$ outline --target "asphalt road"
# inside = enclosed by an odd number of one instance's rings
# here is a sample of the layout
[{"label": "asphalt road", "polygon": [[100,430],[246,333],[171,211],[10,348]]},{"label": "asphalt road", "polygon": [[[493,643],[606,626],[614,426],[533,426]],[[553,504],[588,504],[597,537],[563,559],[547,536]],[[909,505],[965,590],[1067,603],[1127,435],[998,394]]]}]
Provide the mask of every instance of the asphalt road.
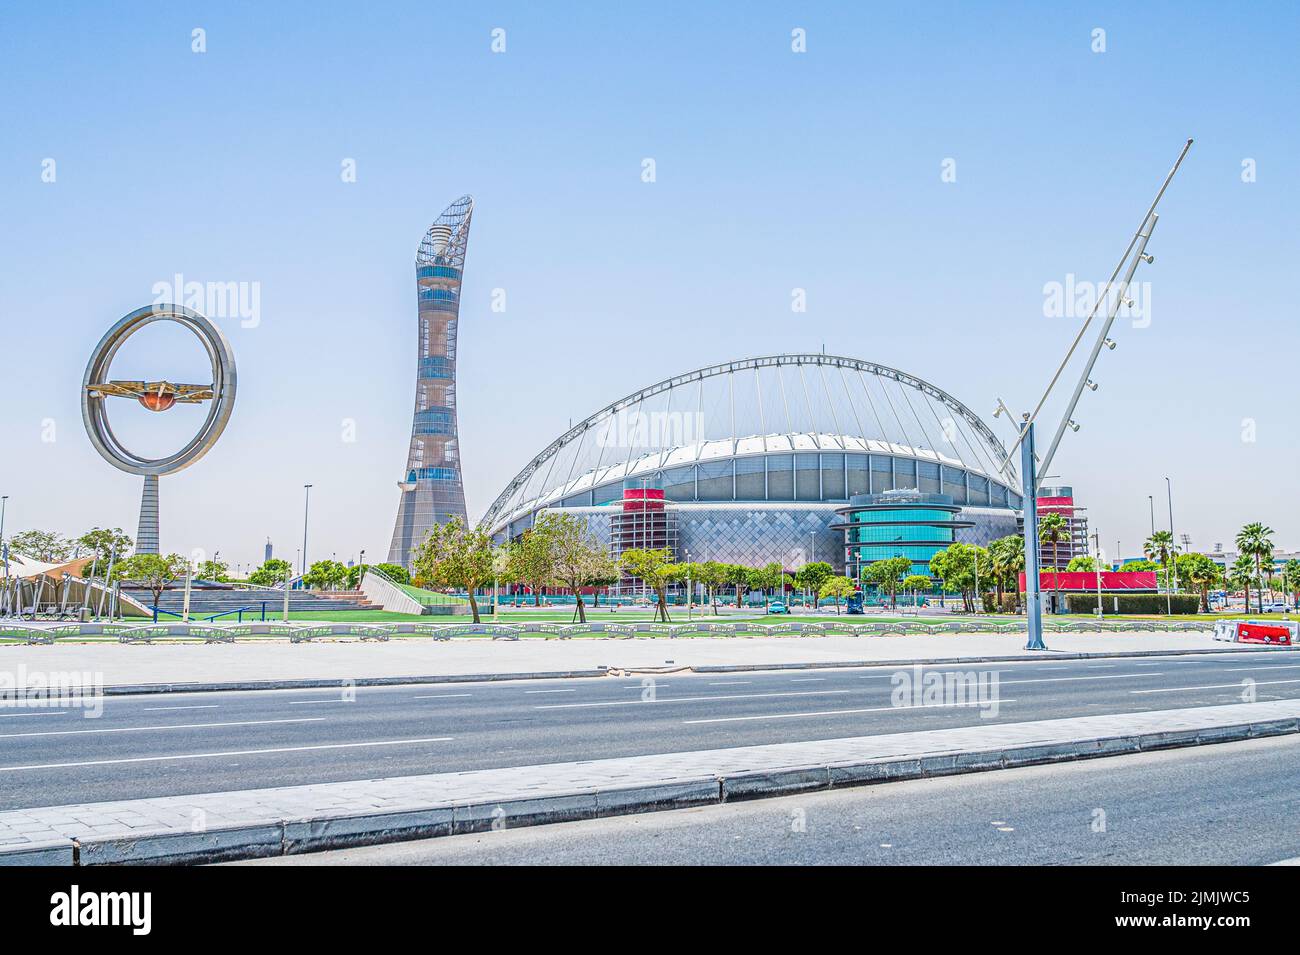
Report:
[{"label": "asphalt road", "polygon": [[1268,864],[1300,856],[1300,796],[1294,783],[1300,776],[1300,738],[1286,737],[1014,770],[899,783],[748,802],[286,857],[247,864],[316,865],[638,864],[668,866],[719,864],[815,865],[820,864],[921,865],[1064,864],[1247,865]]},{"label": "asphalt road", "polygon": [[1040,661],[932,668],[941,670],[998,671],[997,714],[975,706],[919,706],[901,709],[890,704],[894,669],[802,670],[714,675],[672,675],[653,679],[611,678],[360,688],[351,692],[319,690],[170,694],[106,698],[100,719],[83,719],[83,710],[0,707],[0,809],[267,787],[890,733],[993,722],[1011,722],[1240,702],[1245,679],[1253,679],[1258,700],[1300,697],[1300,656],[1282,652],[1156,658]]}]

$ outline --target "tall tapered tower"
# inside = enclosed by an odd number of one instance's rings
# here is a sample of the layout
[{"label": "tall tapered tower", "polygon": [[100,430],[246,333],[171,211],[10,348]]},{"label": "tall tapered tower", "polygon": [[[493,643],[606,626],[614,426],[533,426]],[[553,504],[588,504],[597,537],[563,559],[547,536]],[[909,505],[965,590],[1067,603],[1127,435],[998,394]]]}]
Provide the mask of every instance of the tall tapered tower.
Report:
[{"label": "tall tapered tower", "polygon": [[413,550],[422,542],[432,526],[453,518],[467,519],[459,451],[455,392],[456,376],[456,343],[462,276],[473,207],[472,197],[465,195],[447,207],[423,237],[415,259],[418,296],[418,362],[413,426],[405,476],[398,484],[402,492],[388,560],[409,568]]}]

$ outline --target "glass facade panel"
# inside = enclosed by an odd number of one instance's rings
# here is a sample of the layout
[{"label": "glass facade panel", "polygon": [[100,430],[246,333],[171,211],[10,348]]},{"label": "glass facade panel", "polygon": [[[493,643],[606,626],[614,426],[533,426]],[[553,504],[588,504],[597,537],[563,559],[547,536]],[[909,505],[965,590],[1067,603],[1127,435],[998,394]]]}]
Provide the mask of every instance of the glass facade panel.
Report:
[{"label": "glass facade panel", "polygon": [[793,500],[794,493],[793,474],[793,455],[770,455],[766,457],[768,473],[767,480],[768,495],[766,499],[776,501],[784,501]]},{"label": "glass facade panel", "polygon": [[952,512],[947,510],[920,508],[890,508],[851,512],[850,519],[856,523],[875,523],[882,524],[942,522],[951,520],[953,516]]},{"label": "glass facade panel", "polygon": [[765,494],[764,462],[762,456],[741,458],[736,460],[736,483],[735,492],[737,500],[748,501],[760,501],[765,500]]},{"label": "glass facade panel", "polygon": [[849,454],[845,456],[848,470],[848,479],[847,496],[870,493],[868,462],[868,456],[860,454]]},{"label": "glass facade panel", "polygon": [[945,466],[941,466],[942,493],[946,494],[952,497],[955,503],[962,504],[967,504],[965,481],[965,472],[960,469]]},{"label": "glass facade panel", "polygon": [[837,453],[821,454],[822,482],[823,500],[846,500],[844,473],[844,455]]},{"label": "glass facade panel", "polygon": [[673,468],[663,473],[663,487],[666,499],[677,501],[693,501],[695,494],[695,465],[688,465],[684,467]]},{"label": "glass facade panel", "polygon": [[698,467],[698,491],[699,501],[732,501],[734,492],[731,461],[700,463]]},{"label": "glass facade panel", "polygon": [[932,541],[948,543],[953,541],[953,528],[918,525],[876,525],[872,526],[851,528],[846,531],[850,543],[873,543],[907,541]]},{"label": "glass facade panel", "polygon": [[818,454],[797,454],[795,458],[795,490],[797,499],[801,501],[819,501],[821,496],[820,483],[820,462]]},{"label": "glass facade panel", "polygon": [[923,493],[941,493],[939,474],[939,466],[934,463],[921,461],[916,463],[917,467],[917,482],[916,487]]},{"label": "glass facade panel", "polygon": [[621,482],[615,482],[600,486],[593,491],[593,504],[598,505],[604,504],[613,501],[622,499],[622,487]]},{"label": "glass facade panel", "polygon": [[892,473],[892,459],[886,456],[870,455],[871,481],[870,493],[878,493],[894,488]]},{"label": "glass facade panel", "polygon": [[895,489],[917,488],[916,460],[911,459],[896,459],[894,463],[895,483]]},{"label": "glass facade panel", "polygon": [[983,506],[989,504],[989,479],[969,473],[968,477],[969,487],[969,504],[977,506]]}]

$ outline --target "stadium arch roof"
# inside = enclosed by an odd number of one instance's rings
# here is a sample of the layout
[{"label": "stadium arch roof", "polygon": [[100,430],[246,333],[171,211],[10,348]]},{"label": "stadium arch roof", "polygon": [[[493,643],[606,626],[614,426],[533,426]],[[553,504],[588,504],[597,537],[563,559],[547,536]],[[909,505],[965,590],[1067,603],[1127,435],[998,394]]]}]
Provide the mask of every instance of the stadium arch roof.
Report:
[{"label": "stadium arch roof", "polygon": [[870,453],[939,464],[980,476],[1016,495],[1020,481],[1003,445],[984,422],[962,402],[926,380],[894,368],[863,360],[823,354],[787,354],[738,360],[708,366],[660,381],[613,402],[571,427],[535,455],[505,487],[484,515],[483,522],[493,533],[532,511],[570,501],[574,496],[679,467],[767,455],[810,453]]}]

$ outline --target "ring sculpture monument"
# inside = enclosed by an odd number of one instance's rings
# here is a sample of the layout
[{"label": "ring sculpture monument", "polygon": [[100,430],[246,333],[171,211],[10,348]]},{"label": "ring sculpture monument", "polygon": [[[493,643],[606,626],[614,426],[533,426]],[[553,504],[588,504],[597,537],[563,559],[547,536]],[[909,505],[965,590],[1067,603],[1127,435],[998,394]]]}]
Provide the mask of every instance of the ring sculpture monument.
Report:
[{"label": "ring sculpture monument", "polygon": [[[83,422],[94,447],[109,463],[126,472],[144,476],[144,482],[135,552],[152,555],[159,552],[158,477],[182,470],[201,458],[216,443],[232,413],[236,390],[236,368],[231,346],[220,330],[200,313],[180,305],[156,304],[137,309],[119,320],[104,336],[95,349],[86,368],[81,398]],[[167,381],[128,381],[111,379],[108,371],[119,348],[134,334],[154,322],[174,322],[196,335],[210,359],[212,379],[210,385],[178,384]],[[192,404],[211,403],[202,426],[191,440],[175,453],[159,458],[144,457],[131,452],[118,440],[110,425],[106,406],[108,397],[133,398],[149,411],[163,413],[179,403]]]}]

